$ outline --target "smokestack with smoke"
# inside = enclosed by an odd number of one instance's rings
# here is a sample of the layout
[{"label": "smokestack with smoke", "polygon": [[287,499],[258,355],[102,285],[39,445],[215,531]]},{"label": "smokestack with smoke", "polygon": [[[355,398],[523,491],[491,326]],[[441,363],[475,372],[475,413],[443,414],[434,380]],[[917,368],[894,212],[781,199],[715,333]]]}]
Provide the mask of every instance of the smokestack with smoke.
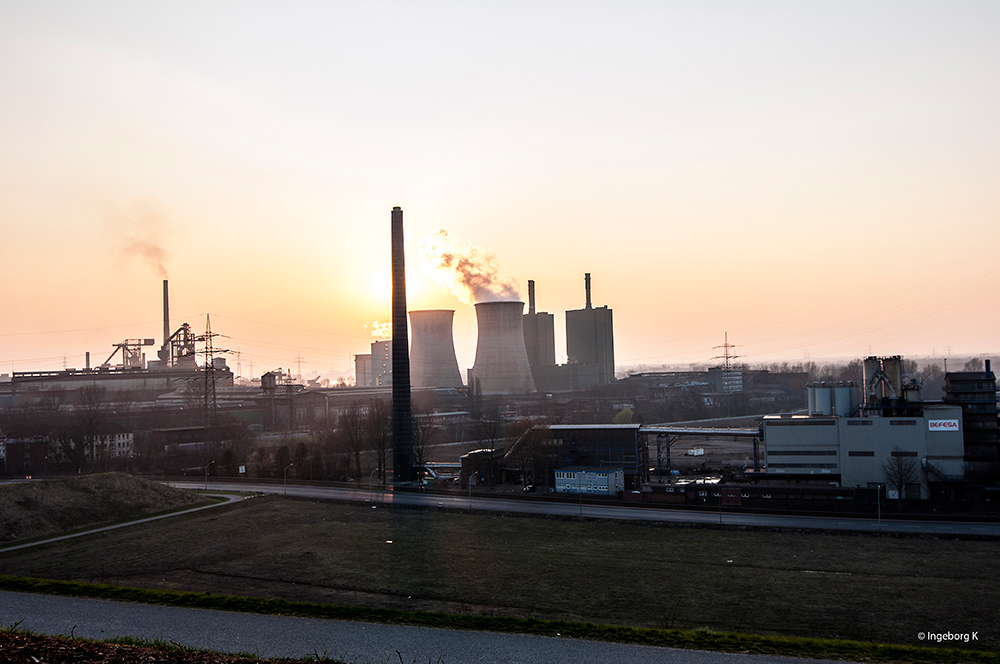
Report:
[{"label": "smokestack with smoke", "polygon": [[452,291],[459,299],[468,304],[498,301],[520,301],[519,290],[512,280],[504,280],[499,277],[495,256],[491,253],[472,247],[460,247],[443,228],[433,235],[425,238],[421,244],[422,266],[436,282]]}]

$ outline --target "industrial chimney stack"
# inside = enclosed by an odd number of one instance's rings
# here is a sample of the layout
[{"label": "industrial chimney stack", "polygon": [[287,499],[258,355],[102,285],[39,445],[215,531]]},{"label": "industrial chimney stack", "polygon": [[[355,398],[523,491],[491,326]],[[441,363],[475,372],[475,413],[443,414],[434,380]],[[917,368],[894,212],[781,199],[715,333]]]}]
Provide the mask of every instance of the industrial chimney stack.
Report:
[{"label": "industrial chimney stack", "polygon": [[414,480],[414,427],[412,409],[409,366],[404,243],[403,238],[403,215],[400,207],[394,207],[391,212],[392,316],[393,333],[392,340],[392,426],[394,473],[395,482],[408,482]]},{"label": "industrial chimney stack", "polygon": [[170,366],[171,359],[170,338],[171,334],[169,320],[169,299],[168,280],[163,279],[163,343],[157,354],[160,361],[158,366],[162,368],[166,368]]}]

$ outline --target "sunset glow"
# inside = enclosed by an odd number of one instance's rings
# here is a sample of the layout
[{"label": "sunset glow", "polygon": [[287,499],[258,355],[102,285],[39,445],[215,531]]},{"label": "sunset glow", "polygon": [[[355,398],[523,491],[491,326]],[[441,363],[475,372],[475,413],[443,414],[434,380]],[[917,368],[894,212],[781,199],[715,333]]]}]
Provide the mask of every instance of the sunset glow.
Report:
[{"label": "sunset glow", "polygon": [[263,4],[0,2],[0,238],[0,372],[83,368],[87,351],[97,363],[123,338],[162,337],[160,282],[170,279],[173,328],[187,321],[201,333],[207,313],[248,376],[300,362],[306,374],[353,376],[353,355],[370,350],[372,321],[390,321],[389,212],[396,205],[405,212],[409,308],[455,309],[455,346],[463,372],[473,361],[476,339],[474,301],[434,281],[421,267],[421,248],[443,228],[454,242],[494,257],[498,279],[521,290],[535,280],[539,310],[555,314],[557,355],[564,356],[563,311],[584,306],[583,274],[592,273],[594,305],[613,308],[618,369],[709,362],[726,334],[746,364],[884,355],[1000,357],[1000,196],[1000,4],[993,2],[776,2],[530,4],[335,3]]}]

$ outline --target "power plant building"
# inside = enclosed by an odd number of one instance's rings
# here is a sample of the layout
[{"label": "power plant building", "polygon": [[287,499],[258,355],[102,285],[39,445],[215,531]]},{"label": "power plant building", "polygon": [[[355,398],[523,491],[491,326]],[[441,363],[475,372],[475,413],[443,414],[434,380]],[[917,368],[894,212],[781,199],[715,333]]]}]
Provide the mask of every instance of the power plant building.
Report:
[{"label": "power plant building", "polygon": [[523,321],[524,342],[530,366],[536,386],[540,388],[543,381],[543,374],[547,369],[556,366],[554,326],[554,315],[544,312],[536,312],[535,301],[535,281],[528,280],[528,313],[524,314]]},{"label": "power plant building", "polygon": [[576,377],[577,387],[584,388],[610,383],[615,380],[613,329],[613,311],[606,306],[594,308],[591,302],[591,280],[589,272],[585,277],[586,304],[584,309],[565,311],[568,362],[577,366]]},{"label": "power plant building", "polygon": [[355,386],[360,387],[379,387],[392,385],[392,340],[379,340],[371,344],[371,352],[367,354],[359,354],[355,356]]}]

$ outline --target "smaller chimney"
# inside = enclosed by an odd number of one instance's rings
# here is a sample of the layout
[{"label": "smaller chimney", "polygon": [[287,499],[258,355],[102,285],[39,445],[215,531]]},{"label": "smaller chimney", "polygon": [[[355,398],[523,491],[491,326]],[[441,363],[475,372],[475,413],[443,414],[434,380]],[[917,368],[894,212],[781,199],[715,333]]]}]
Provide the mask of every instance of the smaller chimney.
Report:
[{"label": "smaller chimney", "polygon": [[590,273],[585,273],[586,308],[588,310],[592,308],[591,291],[591,277]]},{"label": "smaller chimney", "polygon": [[987,374],[991,373],[991,360],[989,359],[985,359],[984,361],[984,365],[985,373]]},{"label": "smaller chimney", "polygon": [[532,315],[536,313],[535,302],[535,282],[532,280],[528,280],[528,289],[529,307],[528,314]]},{"label": "smaller chimney", "polygon": [[170,336],[169,311],[168,280],[164,279],[163,282],[163,326],[164,332],[163,341],[165,347]]},{"label": "smaller chimney", "polygon": [[90,371],[91,367],[90,357],[90,353],[88,350],[85,355],[85,367],[86,371]]}]

